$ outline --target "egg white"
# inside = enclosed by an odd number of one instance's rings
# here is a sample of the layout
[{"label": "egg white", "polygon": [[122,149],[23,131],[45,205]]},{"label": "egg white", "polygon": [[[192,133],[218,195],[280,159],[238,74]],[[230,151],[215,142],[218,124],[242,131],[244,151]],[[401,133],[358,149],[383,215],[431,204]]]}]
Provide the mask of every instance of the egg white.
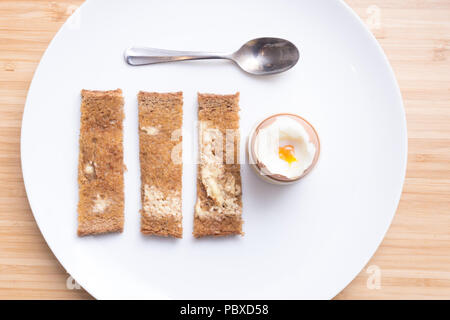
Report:
[{"label": "egg white", "polygon": [[[268,171],[272,174],[279,174],[291,179],[301,176],[308,167],[312,164],[316,151],[316,147],[310,140],[309,135],[302,124],[287,116],[279,116],[269,125],[260,129],[256,137],[255,144],[255,151],[257,159],[264,164]],[[298,160],[291,163],[289,163],[279,157],[279,147],[290,145],[294,146],[294,157]]]}]

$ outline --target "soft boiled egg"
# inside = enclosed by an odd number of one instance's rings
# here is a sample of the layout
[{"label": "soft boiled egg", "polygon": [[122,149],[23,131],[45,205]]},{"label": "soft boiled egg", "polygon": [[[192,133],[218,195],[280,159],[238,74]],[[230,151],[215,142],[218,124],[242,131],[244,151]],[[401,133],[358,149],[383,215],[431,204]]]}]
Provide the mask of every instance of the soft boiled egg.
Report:
[{"label": "soft boiled egg", "polygon": [[297,115],[289,114],[278,114],[267,118],[257,125],[249,138],[248,150],[250,163],[262,177],[271,182],[284,184],[296,181],[308,173],[313,167],[317,161],[320,147],[319,140],[316,132],[312,126],[305,120]]}]

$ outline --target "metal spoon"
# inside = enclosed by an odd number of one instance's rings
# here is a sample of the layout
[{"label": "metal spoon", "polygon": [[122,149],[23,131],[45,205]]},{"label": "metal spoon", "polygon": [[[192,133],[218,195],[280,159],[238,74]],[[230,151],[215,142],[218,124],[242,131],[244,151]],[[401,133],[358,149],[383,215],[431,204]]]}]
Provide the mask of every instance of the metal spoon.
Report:
[{"label": "metal spoon", "polygon": [[141,65],[188,60],[211,59],[225,59],[234,61],[239,67],[250,74],[261,75],[273,74],[283,72],[293,67],[297,62],[299,58],[299,52],[295,45],[286,40],[277,38],[258,38],[249,41],[245,44],[236,52],[229,54],[206,52],[176,51],[142,47],[132,47],[127,49],[124,54],[126,62],[131,65]]}]

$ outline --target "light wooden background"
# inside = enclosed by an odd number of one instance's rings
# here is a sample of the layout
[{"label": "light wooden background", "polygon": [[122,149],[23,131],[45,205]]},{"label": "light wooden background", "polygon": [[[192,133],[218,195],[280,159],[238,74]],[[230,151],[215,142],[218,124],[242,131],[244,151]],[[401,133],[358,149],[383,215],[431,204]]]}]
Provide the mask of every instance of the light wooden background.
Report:
[{"label": "light wooden background", "polygon": [[[384,49],[392,65],[402,91],[407,115],[409,143],[409,159],[405,185],[401,201],[393,223],[381,246],[368,264],[350,285],[338,295],[337,299],[397,299],[406,298],[429,299],[433,298],[450,299],[450,0],[348,0],[347,2],[368,25]],[[21,120],[26,94],[36,67],[49,42],[70,14],[81,4],[81,0],[68,1],[24,0],[16,1],[0,0],[0,299],[83,299],[92,298],[83,290],[67,284],[68,275],[55,258],[46,244],[37,227],[29,207],[22,179],[19,154]],[[374,280],[379,272],[380,286]]]}]

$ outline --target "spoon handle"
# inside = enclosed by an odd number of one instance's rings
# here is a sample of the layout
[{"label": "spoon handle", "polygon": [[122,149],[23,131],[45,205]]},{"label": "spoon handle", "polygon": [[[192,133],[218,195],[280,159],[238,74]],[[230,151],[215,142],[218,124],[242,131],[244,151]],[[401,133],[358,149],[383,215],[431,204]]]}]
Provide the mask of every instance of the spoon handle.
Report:
[{"label": "spoon handle", "polygon": [[159,63],[166,62],[170,62],[188,60],[211,59],[230,59],[229,55],[222,54],[209,52],[201,52],[181,51],[158,49],[154,48],[140,47],[132,47],[125,50],[124,57],[126,62],[131,65],[142,65]]}]

